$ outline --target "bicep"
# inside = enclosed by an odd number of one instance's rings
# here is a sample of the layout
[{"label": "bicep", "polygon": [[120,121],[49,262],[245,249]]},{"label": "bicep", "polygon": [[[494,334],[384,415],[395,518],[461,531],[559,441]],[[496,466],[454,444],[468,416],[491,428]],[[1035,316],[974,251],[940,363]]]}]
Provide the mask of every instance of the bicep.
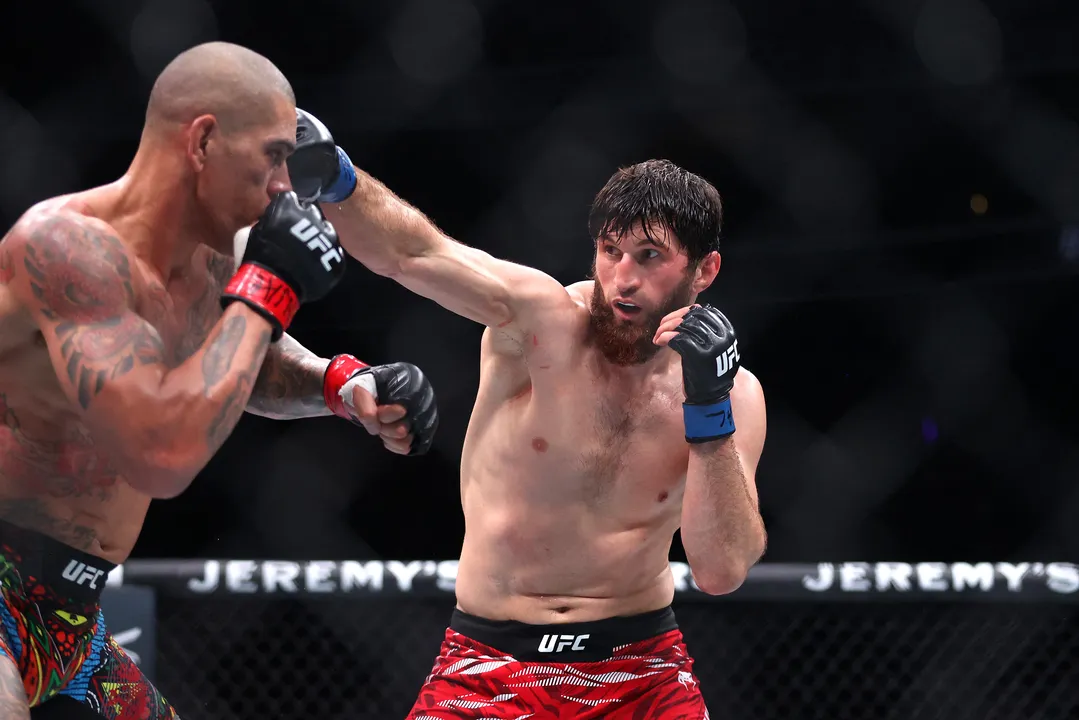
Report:
[{"label": "bicep", "polygon": [[[163,361],[164,351],[161,339],[157,331],[144,320],[131,311],[124,311],[110,319],[94,323],[42,323],[42,329],[57,376],[70,400],[86,413],[101,396],[120,395],[124,385],[129,383],[128,375],[149,365],[154,369],[146,380],[158,386],[164,373]],[[140,380],[143,373],[136,373],[129,381]]]},{"label": "bicep", "polygon": [[550,313],[573,307],[573,302],[566,290],[558,281],[539,270],[496,258],[486,252],[446,239],[434,251],[403,261],[400,271],[390,276],[406,287],[438,303],[451,311],[499,331],[501,335],[519,341]]},{"label": "bicep", "polygon": [[14,273],[10,285],[41,330],[59,381],[72,403],[86,413],[100,396],[109,395],[117,383],[148,364],[158,371],[163,370],[163,344],[157,331],[134,311],[135,291],[131,259],[121,241],[101,223],[84,218],[59,216],[39,221],[24,233],[5,241],[4,253]]}]

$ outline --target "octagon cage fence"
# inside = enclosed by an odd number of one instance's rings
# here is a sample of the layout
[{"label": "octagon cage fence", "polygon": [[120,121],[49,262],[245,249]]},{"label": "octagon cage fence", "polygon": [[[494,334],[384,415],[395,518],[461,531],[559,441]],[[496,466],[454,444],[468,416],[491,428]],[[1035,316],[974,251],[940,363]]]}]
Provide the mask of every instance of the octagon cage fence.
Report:
[{"label": "octagon cage fence", "polygon": [[[713,718],[728,720],[945,718],[949,720],[1027,720],[1079,717],[1079,631],[1076,624],[1079,593],[1079,565],[1053,562],[763,564],[754,568],[743,587],[729,596],[712,597],[698,590],[685,563],[671,562],[676,586],[675,609]],[[456,561],[263,561],[235,560],[133,560],[111,573],[104,599],[106,623],[186,720],[210,720],[305,717],[366,719],[404,718],[435,658],[452,609]]]}]

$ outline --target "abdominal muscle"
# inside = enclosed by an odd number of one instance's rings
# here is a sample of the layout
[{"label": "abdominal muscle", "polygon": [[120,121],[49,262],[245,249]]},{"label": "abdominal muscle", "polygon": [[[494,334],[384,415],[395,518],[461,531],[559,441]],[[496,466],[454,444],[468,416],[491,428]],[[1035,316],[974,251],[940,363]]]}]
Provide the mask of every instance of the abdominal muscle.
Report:
[{"label": "abdominal muscle", "polygon": [[665,607],[673,598],[673,580],[669,566],[669,551],[677,520],[677,502],[648,518],[634,521],[617,520],[582,503],[569,500],[544,504],[522,493],[514,501],[504,492],[484,493],[487,482],[518,483],[525,479],[519,470],[516,477],[472,479],[463,487],[466,529],[456,584],[458,607],[467,613],[493,620],[512,620],[533,624],[583,622],[636,614]]}]

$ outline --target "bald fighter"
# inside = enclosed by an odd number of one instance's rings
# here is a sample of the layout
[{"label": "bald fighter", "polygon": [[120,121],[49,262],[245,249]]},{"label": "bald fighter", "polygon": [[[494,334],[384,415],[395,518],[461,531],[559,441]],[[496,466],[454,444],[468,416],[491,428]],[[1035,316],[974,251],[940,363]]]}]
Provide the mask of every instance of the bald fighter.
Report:
[{"label": "bald fighter", "polygon": [[734,592],[764,552],[766,536],[758,506],[755,473],[765,440],[766,416],[762,385],[743,367],[733,325],[719,310],[694,302],[720,271],[721,198],[711,183],[667,161],[648,161],[617,171],[594,199],[588,226],[595,245],[592,279],[565,287],[538,270],[500,260],[446,237],[422,214],[355,167],[320,122],[300,110],[299,146],[289,165],[295,184],[334,190],[322,207],[339,232],[343,248],[369,268],[486,327],[482,340],[480,386],[463,448],[461,485],[466,527],[456,586],[457,605],[437,661],[413,708],[410,718],[705,718],[708,714],[671,607],[674,589],[668,558],[673,535],[679,529],[696,582],[707,594]]},{"label": "bald fighter", "polygon": [[[326,296],[344,274],[344,260],[334,230],[316,207],[303,205],[291,190],[285,161],[295,145],[295,100],[287,79],[266,59],[239,46],[217,43],[194,47],[167,65],[152,89],[139,148],[126,175],[108,185],[42,202],[26,212],[0,242],[0,486],[0,719],[99,717],[150,720],[177,715],[112,638],[98,608],[107,573],[131,553],[152,498],[171,498],[183,492],[230,434],[244,410],[269,417],[292,418],[337,414],[380,434],[389,450],[416,454],[428,449],[437,418],[432,389],[417,368],[402,363],[371,368],[347,354],[321,360],[284,334],[300,305]],[[233,253],[234,235],[252,224],[239,269]]]}]

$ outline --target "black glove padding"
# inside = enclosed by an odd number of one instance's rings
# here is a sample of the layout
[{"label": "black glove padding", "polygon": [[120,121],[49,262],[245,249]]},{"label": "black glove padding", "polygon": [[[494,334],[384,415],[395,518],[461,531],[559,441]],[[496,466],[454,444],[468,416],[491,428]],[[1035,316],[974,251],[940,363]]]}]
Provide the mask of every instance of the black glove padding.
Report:
[{"label": "black glove padding", "polygon": [[345,272],[344,256],[334,228],[323,216],[318,207],[302,205],[294,192],[284,192],[276,195],[250,232],[241,265],[226,288],[221,299],[222,307],[236,301],[243,301],[269,320],[274,327],[273,339],[277,340],[292,321],[301,304],[324,298],[342,278]]},{"label": "black glove padding", "polygon": [[398,362],[390,364],[375,366],[363,371],[371,373],[375,379],[377,391],[377,401],[379,405],[402,405],[406,412],[405,420],[413,437],[409,454],[413,456],[425,454],[431,447],[439,422],[436,398],[432,385],[421,370],[413,364],[404,362]]},{"label": "black glove padding", "polygon": [[330,131],[319,119],[304,110],[297,108],[296,150],[289,157],[287,162],[291,183],[299,198],[308,204],[320,200],[327,202],[341,202],[351,195],[356,185],[355,172],[351,162],[342,149],[338,148]]},{"label": "black glove padding", "polygon": [[702,442],[727,436],[735,431],[729,398],[740,364],[737,338],[732,324],[721,312],[709,305],[695,307],[688,312],[676,330],[678,334],[669,341],[669,346],[681,356],[685,398],[684,413],[687,441]]}]

